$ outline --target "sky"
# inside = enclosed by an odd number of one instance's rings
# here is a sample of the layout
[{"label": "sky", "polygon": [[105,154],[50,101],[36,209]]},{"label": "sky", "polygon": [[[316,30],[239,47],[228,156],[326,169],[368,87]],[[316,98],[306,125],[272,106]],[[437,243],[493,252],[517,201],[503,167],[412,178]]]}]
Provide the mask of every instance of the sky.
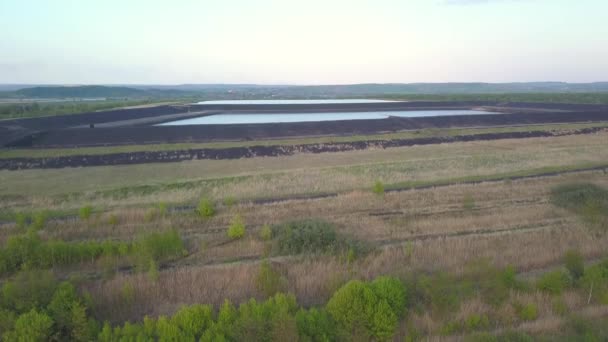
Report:
[{"label": "sky", "polygon": [[222,0],[0,0],[0,83],[59,84],[172,84],[197,83],[318,84],[449,82],[508,82],[553,81],[578,82],[608,81],[608,0]]}]

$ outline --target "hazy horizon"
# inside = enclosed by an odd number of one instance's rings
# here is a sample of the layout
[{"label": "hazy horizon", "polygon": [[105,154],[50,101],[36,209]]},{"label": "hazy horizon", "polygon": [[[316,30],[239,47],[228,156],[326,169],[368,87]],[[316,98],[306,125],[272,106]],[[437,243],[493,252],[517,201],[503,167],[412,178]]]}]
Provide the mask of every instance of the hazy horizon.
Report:
[{"label": "hazy horizon", "polygon": [[28,0],[0,2],[0,19],[4,24],[0,44],[0,84],[172,85],[191,84],[326,85],[372,83],[469,83],[563,82],[576,83],[608,81],[608,25],[605,21],[608,3],[600,0],[573,1],[561,0],[445,0],[414,1],[380,0],[373,3],[362,1],[333,1],[329,3],[319,0],[305,2],[261,0],[203,1],[183,0],[170,3],[148,0],[91,2]]}]

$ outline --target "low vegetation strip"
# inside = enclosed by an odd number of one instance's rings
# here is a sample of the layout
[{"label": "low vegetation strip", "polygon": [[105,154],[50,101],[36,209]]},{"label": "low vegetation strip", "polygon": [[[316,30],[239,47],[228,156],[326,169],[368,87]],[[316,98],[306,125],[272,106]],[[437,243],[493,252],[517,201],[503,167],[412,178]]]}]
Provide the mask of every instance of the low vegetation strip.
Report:
[{"label": "low vegetation strip", "polygon": [[101,155],[78,155],[41,158],[14,158],[0,159],[0,170],[44,169],[53,168],[97,166],[177,162],[193,160],[210,159],[215,160],[263,157],[289,156],[298,153],[314,153],[341,152],[371,149],[413,146],[458,142],[546,137],[596,133],[607,129],[603,127],[590,127],[566,132],[542,131],[487,133],[466,135],[405,139],[377,140],[313,144],[236,147],[226,148],[209,148],[168,151],[152,151],[121,153],[113,153]]}]

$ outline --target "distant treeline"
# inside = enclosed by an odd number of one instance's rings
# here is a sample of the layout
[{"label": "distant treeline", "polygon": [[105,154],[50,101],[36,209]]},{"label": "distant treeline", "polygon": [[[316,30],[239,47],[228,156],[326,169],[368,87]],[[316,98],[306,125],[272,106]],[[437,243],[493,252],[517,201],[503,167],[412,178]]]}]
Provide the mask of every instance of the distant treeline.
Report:
[{"label": "distant treeline", "polygon": [[[480,93],[468,93],[473,88],[439,85],[422,87],[420,93],[410,93],[411,89],[402,87],[413,85],[370,85],[279,87],[247,86],[243,85],[230,90],[229,86],[182,90],[178,89],[136,89],[125,87],[86,86],[80,87],[41,87],[21,89],[13,93],[3,93],[0,97],[24,98],[66,98],[63,102],[28,102],[0,104],[0,119],[13,118],[20,118],[81,113],[116,108],[127,106],[165,102],[179,102],[188,103],[205,100],[243,100],[266,99],[316,99],[339,98],[379,98],[391,100],[458,101],[531,102],[588,104],[608,104],[608,86],[604,89],[599,85],[595,86],[596,92],[569,92],[574,88],[562,87],[563,92],[517,92],[491,93],[489,88],[480,87]],[[83,101],[78,98],[107,98],[99,101]],[[463,93],[450,93],[451,89],[459,89]],[[404,88],[404,92],[396,92],[396,90]],[[444,91],[448,93],[435,93]]]},{"label": "distant treeline", "polygon": [[608,93],[506,93],[504,94],[418,94],[406,95],[398,94],[381,96],[385,99],[396,100],[400,100],[441,101],[477,101],[520,102],[562,103],[587,104],[608,104]]},{"label": "distant treeline", "polygon": [[25,98],[106,98],[127,97],[131,98],[142,97],[178,97],[195,96],[213,99],[218,98],[231,98],[235,99],[244,98],[331,98],[377,96],[388,95],[392,96],[426,94],[449,94],[453,95],[464,94],[549,93],[608,93],[608,82],[584,83],[539,82],[529,83],[413,83],[331,85],[297,86],[287,85],[210,84],[176,85],[148,85],[114,86],[91,85],[79,86],[45,86],[27,87],[11,91],[0,93],[0,97]]},{"label": "distant treeline", "polygon": [[34,102],[24,103],[0,104],[0,119],[21,118],[58,115],[72,114],[89,112],[102,110],[106,110],[128,106],[148,104],[165,101],[162,99],[143,99],[135,100],[126,99],[122,100],[90,101],[71,101],[44,103]]}]

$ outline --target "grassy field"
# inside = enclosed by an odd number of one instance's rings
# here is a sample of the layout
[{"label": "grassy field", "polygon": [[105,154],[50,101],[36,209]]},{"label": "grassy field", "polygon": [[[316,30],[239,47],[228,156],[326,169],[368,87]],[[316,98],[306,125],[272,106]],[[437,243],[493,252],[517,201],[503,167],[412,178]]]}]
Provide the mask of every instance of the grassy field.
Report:
[{"label": "grassy field", "polygon": [[[176,163],[0,172],[0,242],[0,273],[7,293],[30,282],[26,270],[46,269],[59,280],[69,280],[86,304],[86,316],[119,328],[109,332],[120,337],[147,325],[178,324],[184,305],[210,304],[212,327],[219,323],[226,298],[237,306],[230,328],[237,332],[234,339],[258,339],[264,332],[242,328],[253,321],[257,327],[270,318],[250,318],[254,309],[238,306],[255,298],[263,313],[288,300],[276,293],[292,293],[294,302],[282,311],[281,324],[273,323],[263,330],[279,336],[313,334],[304,328],[303,317],[312,320],[317,311],[337,319],[336,301],[351,286],[373,286],[387,275],[405,289],[408,298],[392,313],[387,311],[387,336],[399,340],[473,339],[512,333],[531,338],[577,340],[584,335],[604,339],[608,304],[607,260],[608,232],[608,132],[592,134],[445,144],[372,150],[233,160],[206,160]],[[352,340],[362,336],[383,336],[374,323],[367,332],[350,331],[336,322],[339,332],[325,326],[332,339]],[[12,305],[9,310],[23,313],[23,306]],[[310,200],[301,196],[332,194]],[[284,199],[261,203],[258,199]],[[589,127],[568,125],[565,129]]]}]

